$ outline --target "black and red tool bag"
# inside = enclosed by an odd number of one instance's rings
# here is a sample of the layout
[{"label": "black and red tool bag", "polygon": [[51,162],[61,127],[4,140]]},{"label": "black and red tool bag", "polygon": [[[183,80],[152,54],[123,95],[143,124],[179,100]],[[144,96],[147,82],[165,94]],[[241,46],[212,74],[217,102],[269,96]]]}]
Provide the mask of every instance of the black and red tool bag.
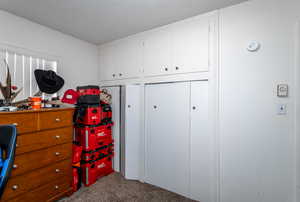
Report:
[{"label": "black and red tool bag", "polygon": [[112,109],[110,105],[108,104],[104,104],[106,103],[101,102],[102,114],[102,120],[101,120],[103,124],[107,124],[112,123]]},{"label": "black and red tool bag", "polygon": [[81,166],[82,170],[82,181],[85,186],[89,186],[95,183],[97,180],[98,179],[104,176],[108,175],[113,172],[112,163],[112,154],[110,154],[95,160],[89,161],[84,162]]},{"label": "black and red tool bag", "polygon": [[96,125],[100,124],[102,115],[101,105],[97,104],[80,104],[82,105],[77,105],[75,110],[74,117],[74,123],[86,125]]},{"label": "black and red tool bag", "polygon": [[100,94],[101,92],[99,86],[87,85],[89,86],[81,86],[77,87],[77,91],[78,97],[77,104],[95,104],[100,103]]},{"label": "black and red tool bag", "polygon": [[92,151],[97,149],[109,143],[106,142],[112,142],[112,124],[106,125],[94,125],[88,126],[80,124],[76,124],[75,127],[75,141],[79,143],[82,147],[84,151]]}]

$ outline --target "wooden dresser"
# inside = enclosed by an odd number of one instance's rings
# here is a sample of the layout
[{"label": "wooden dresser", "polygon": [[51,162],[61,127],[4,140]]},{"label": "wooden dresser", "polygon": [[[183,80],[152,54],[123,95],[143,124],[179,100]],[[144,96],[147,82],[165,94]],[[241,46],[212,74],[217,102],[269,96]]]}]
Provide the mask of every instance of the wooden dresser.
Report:
[{"label": "wooden dresser", "polygon": [[1,201],[39,202],[50,201],[54,201],[66,195],[72,194],[71,182],[72,180],[72,170],[71,161],[72,153],[73,123],[72,121],[74,108],[58,108],[56,109],[49,109],[33,110],[14,112],[0,112],[0,124],[15,124],[18,132],[16,154],[12,173],[7,184],[3,195]]}]

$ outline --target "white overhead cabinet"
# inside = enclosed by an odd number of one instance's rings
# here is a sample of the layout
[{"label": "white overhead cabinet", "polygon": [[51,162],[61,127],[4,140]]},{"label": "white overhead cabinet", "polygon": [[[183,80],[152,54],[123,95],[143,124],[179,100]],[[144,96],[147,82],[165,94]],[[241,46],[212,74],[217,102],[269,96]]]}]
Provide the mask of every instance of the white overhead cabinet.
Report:
[{"label": "white overhead cabinet", "polygon": [[209,70],[209,63],[210,31],[209,27],[212,22],[212,14],[208,14],[195,17],[155,29],[133,36],[106,44],[100,47],[100,58],[101,80],[111,80],[126,79],[144,76],[156,76],[169,75],[181,73],[187,73],[207,71]]},{"label": "white overhead cabinet", "polygon": [[168,27],[164,27],[162,28],[156,29],[155,31],[151,31],[146,34],[144,40],[144,55],[143,65],[144,71],[144,75],[149,76],[154,76],[168,74],[172,73],[171,68],[172,54],[171,43],[171,31]]},{"label": "white overhead cabinet", "polygon": [[173,58],[171,68],[172,72],[177,73],[183,73],[203,71],[209,71],[209,22],[210,18],[202,16],[201,17],[197,16],[197,17],[180,22],[175,24],[173,28],[172,35],[172,54]]},{"label": "white overhead cabinet", "polygon": [[166,26],[147,33],[145,37],[144,46],[144,64],[143,62],[145,76],[154,76],[172,74],[204,71],[208,71],[209,67],[209,36],[210,16],[198,16],[193,18]]},{"label": "white overhead cabinet", "polygon": [[100,76],[101,80],[108,80],[127,79],[137,77],[140,75],[140,71],[142,64],[142,42],[137,38],[126,38],[101,46],[99,50],[100,56],[99,54],[100,60]]},{"label": "white overhead cabinet", "polygon": [[209,132],[208,103],[208,81],[200,81],[198,82],[188,82],[161,84],[146,85],[145,94],[145,112],[146,134],[146,157],[145,180],[146,182],[203,202],[213,202],[213,155],[213,138]]},{"label": "white overhead cabinet", "polygon": [[99,55],[100,71],[100,76],[101,80],[111,80],[115,78],[116,76],[115,70],[115,66],[113,62],[113,57],[114,49],[113,51],[114,46],[110,44],[108,44],[101,46],[99,49]]}]

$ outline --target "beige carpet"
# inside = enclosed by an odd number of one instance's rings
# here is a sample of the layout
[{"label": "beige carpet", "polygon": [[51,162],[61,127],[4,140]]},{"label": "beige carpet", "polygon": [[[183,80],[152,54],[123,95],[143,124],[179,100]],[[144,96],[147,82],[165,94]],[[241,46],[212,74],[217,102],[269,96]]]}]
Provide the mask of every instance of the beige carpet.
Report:
[{"label": "beige carpet", "polygon": [[145,183],[141,183],[136,181],[126,180],[118,173],[114,173],[110,175],[100,179],[93,185],[89,187],[82,187],[79,191],[75,193],[70,197],[62,199],[60,202],[192,202],[192,200],[186,198],[173,193],[151,185]]}]

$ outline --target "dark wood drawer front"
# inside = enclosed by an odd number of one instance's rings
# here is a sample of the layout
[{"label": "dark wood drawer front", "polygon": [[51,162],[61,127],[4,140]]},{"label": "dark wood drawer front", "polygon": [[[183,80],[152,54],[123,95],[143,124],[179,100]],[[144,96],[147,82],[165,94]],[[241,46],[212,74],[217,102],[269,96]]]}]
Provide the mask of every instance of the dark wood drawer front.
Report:
[{"label": "dark wood drawer front", "polygon": [[67,160],[53,164],[50,166],[35,170],[30,172],[23,175],[17,176],[9,179],[8,184],[7,182],[6,188],[2,197],[2,200],[6,200],[17,196],[25,193],[33,189],[37,188],[54,180],[59,178],[63,178],[67,175],[70,179],[71,177],[71,160],[69,159]]},{"label": "dark wood drawer front", "polygon": [[26,134],[22,135],[17,138],[17,145],[16,154],[18,155],[24,153],[41,149],[65,143],[72,142],[73,127],[68,127],[67,128],[63,128],[52,130],[43,131],[39,132]]},{"label": "dark wood drawer front", "polygon": [[36,131],[38,129],[37,120],[37,113],[17,113],[15,114],[0,114],[0,125],[7,124],[13,124],[17,126],[17,130],[18,134],[32,132]]},{"label": "dark wood drawer front", "polygon": [[68,126],[72,126],[73,122],[72,117],[73,119],[73,110],[69,110],[67,111],[46,112],[41,112],[39,116],[40,128],[40,130],[50,129],[54,128],[58,128]]},{"label": "dark wood drawer front", "polygon": [[30,153],[26,153],[21,155],[16,155],[11,176],[15,176],[18,175],[23,174],[32,170],[46,166],[56,162],[71,158],[72,150],[72,143],[67,143],[69,144],[64,144],[49,148]]},{"label": "dark wood drawer front", "polygon": [[30,191],[22,195],[9,200],[7,201],[12,202],[39,202],[54,201],[50,199],[56,198],[54,197],[60,194],[71,190],[71,178],[66,176],[65,177],[59,178],[48,183],[44,185]]}]

